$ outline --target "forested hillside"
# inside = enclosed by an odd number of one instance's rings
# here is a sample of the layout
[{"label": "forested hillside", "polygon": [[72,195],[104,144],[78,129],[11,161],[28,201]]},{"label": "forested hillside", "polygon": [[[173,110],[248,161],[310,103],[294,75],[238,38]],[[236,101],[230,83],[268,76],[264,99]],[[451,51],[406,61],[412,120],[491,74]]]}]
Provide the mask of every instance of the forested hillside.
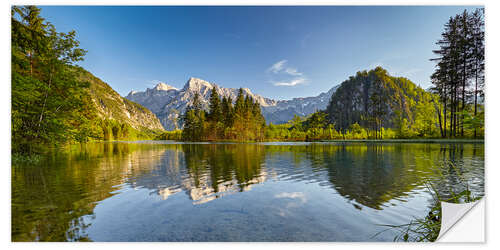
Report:
[{"label": "forested hillside", "polygon": [[[118,121],[126,126],[129,126],[137,130],[163,130],[163,127],[157,117],[149,110],[141,105],[123,98],[107,84],[84,69],[79,68],[79,80],[89,83],[89,92],[94,105],[95,105],[97,112],[99,118],[103,120],[113,120]],[[127,137],[125,134],[121,137]]]},{"label": "forested hillside", "polygon": [[359,72],[354,76],[343,82],[336,92],[332,96],[329,105],[326,110],[330,122],[334,124],[336,129],[345,132],[352,124],[358,124],[362,127],[375,132],[374,137],[381,138],[382,128],[390,128],[396,130],[398,137],[406,138],[415,136],[428,137],[439,137],[439,125],[437,112],[438,108],[438,101],[436,96],[415,85],[413,82],[403,77],[396,77],[390,76],[386,70],[380,67],[378,67],[372,70]]}]

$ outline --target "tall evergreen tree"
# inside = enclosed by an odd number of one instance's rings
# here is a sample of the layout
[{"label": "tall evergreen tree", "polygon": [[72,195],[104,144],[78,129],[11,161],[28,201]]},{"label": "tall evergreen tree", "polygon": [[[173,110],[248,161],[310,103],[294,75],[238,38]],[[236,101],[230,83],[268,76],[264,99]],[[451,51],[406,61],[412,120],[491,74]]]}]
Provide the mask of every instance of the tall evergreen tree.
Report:
[{"label": "tall evergreen tree", "polygon": [[216,123],[218,122],[222,122],[222,109],[220,99],[215,86],[214,86],[211,92],[211,94],[209,102],[209,119],[214,122]]},{"label": "tall evergreen tree", "polygon": [[202,108],[201,99],[200,101],[199,93],[195,93],[193,98],[192,105],[187,108],[185,113],[183,117],[184,124],[184,128],[182,134],[182,139],[187,140],[198,141],[203,139],[205,123],[206,119],[205,118],[205,112]]},{"label": "tall evergreen tree", "polygon": [[241,87],[238,91],[238,94],[235,103],[235,114],[242,116],[244,112],[245,101],[245,97],[243,93],[243,89]]},{"label": "tall evergreen tree", "polygon": [[225,128],[229,128],[233,126],[234,117],[234,113],[232,101],[231,97],[223,97],[222,106],[222,110],[224,122],[224,126]]}]

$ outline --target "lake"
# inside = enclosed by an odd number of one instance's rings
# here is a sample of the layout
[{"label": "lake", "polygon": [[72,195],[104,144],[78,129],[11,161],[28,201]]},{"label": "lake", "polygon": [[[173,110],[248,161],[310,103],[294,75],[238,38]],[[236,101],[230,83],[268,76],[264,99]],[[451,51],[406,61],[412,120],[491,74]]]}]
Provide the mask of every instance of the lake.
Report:
[{"label": "lake", "polygon": [[424,217],[434,202],[427,185],[432,184],[446,197],[451,191],[460,192],[467,183],[475,196],[484,196],[484,143],[344,143],[340,142],[310,143],[182,143],[166,141],[146,141],[142,142],[114,142],[92,143],[76,146],[69,149],[51,151],[37,164],[12,164],[12,241],[392,241],[397,232],[391,230],[375,235],[387,228],[380,224],[398,225],[407,223],[415,217]]}]

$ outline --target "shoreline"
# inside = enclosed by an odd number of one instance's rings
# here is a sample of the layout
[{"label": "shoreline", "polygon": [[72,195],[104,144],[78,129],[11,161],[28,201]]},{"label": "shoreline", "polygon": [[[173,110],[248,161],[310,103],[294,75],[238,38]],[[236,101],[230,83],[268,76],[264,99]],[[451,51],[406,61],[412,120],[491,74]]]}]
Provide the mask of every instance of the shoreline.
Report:
[{"label": "shoreline", "polygon": [[338,140],[326,140],[304,141],[269,140],[263,141],[240,141],[228,140],[206,141],[189,141],[167,140],[156,140],[135,140],[131,141],[125,140],[101,141],[95,141],[100,143],[113,142],[140,143],[155,142],[167,142],[187,144],[221,144],[228,143],[235,144],[239,143],[244,144],[275,143],[473,143],[484,144],[484,139],[360,139]]}]

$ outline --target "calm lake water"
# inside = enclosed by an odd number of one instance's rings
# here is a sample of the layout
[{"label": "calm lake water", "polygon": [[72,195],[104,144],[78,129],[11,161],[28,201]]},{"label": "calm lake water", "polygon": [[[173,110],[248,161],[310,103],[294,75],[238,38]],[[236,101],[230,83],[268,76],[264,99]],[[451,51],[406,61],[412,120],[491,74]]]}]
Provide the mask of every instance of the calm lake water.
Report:
[{"label": "calm lake water", "polygon": [[387,231],[374,237],[375,233],[387,229],[379,224],[405,224],[415,217],[425,217],[433,201],[425,183],[431,183],[445,196],[450,190],[463,191],[465,179],[476,197],[484,195],[484,143],[271,143],[249,144],[185,144],[173,142],[151,142],[122,142],[86,144],[63,152],[53,151],[38,165],[12,165],[12,241],[19,241],[294,241],[392,241],[397,232]]}]

